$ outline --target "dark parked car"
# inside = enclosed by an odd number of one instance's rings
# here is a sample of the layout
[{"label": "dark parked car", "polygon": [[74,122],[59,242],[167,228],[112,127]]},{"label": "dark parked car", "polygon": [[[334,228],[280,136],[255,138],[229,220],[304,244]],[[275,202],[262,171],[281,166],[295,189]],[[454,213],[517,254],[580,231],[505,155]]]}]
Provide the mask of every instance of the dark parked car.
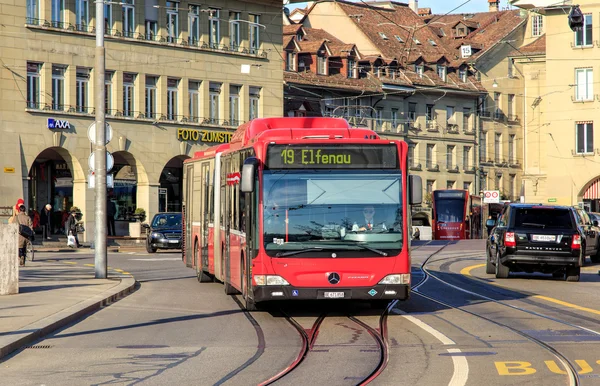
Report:
[{"label": "dark parked car", "polygon": [[180,249],[182,245],[182,217],[181,213],[175,212],[166,212],[164,213],[159,213],[154,216],[150,225],[144,225],[148,230],[146,244],[146,248],[149,253],[153,253],[157,251],[157,249]]},{"label": "dark parked car", "polygon": [[534,272],[551,273],[555,277],[563,277],[568,281],[579,281],[581,265],[583,266],[586,255],[597,256],[598,250],[598,228],[594,226],[586,215],[579,213],[577,208],[562,206],[553,206],[529,204],[508,204],[503,210],[496,223],[493,219],[488,221],[493,228],[486,244],[486,273],[490,274],[495,273],[497,278],[507,278],[510,272]]}]

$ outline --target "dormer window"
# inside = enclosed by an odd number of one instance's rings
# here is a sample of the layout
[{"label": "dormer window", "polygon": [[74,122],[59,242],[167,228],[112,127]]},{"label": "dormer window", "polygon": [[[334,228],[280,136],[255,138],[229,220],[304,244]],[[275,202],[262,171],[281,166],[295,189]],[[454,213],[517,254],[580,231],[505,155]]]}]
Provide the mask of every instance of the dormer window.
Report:
[{"label": "dormer window", "polygon": [[463,69],[459,69],[459,70],[458,74],[460,79],[464,84],[467,80],[467,70]]},{"label": "dormer window", "polygon": [[357,71],[356,65],[356,61],[352,59],[348,59],[347,68],[347,78],[352,78],[350,79],[356,78],[356,69]]},{"label": "dormer window", "polygon": [[438,65],[437,68],[437,73],[441,80],[445,82],[446,82],[447,78],[446,76],[447,74],[447,70],[446,66],[442,65]]},{"label": "dormer window", "polygon": [[421,78],[423,77],[424,70],[424,66],[422,65],[415,65],[415,71],[418,77]]},{"label": "dormer window", "polygon": [[317,74],[322,75],[327,75],[327,59],[326,57],[322,55],[318,55],[317,58]]},{"label": "dormer window", "polygon": [[413,42],[418,45],[422,44],[421,43],[417,38],[413,38]]},{"label": "dormer window", "polygon": [[398,35],[394,35],[394,36],[398,42],[403,43],[404,43],[404,40]]},{"label": "dormer window", "polygon": [[385,40],[388,40],[387,36],[382,32],[379,32],[380,37]]},{"label": "dormer window", "polygon": [[296,53],[292,51],[286,51],[286,71],[295,71],[296,69]]},{"label": "dormer window", "polygon": [[302,32],[298,32],[296,36],[296,37],[298,41],[302,41],[303,40],[303,36]]},{"label": "dormer window", "polygon": [[430,39],[428,40],[431,45],[433,46],[437,46],[437,44],[434,40]]}]

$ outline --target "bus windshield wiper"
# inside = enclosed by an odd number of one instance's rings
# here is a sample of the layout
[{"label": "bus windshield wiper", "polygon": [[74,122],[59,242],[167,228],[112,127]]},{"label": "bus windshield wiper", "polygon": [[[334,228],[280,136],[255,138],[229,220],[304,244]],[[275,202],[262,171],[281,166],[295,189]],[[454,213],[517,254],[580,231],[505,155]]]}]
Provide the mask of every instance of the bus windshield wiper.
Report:
[{"label": "bus windshield wiper", "polygon": [[359,242],[358,241],[355,245],[363,249],[368,250],[372,252],[376,253],[382,256],[388,256],[388,254],[387,253],[382,251],[368,246],[363,244],[359,244]]},{"label": "bus windshield wiper", "polygon": [[290,251],[286,252],[279,252],[274,256],[279,257],[283,257],[288,256],[310,252],[322,251],[325,249],[321,247],[313,247],[307,249]]}]

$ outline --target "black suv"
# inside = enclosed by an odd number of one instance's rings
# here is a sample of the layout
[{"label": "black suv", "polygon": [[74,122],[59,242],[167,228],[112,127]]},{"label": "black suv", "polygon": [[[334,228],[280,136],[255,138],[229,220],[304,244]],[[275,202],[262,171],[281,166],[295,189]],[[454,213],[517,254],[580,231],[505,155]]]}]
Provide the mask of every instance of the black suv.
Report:
[{"label": "black suv", "polygon": [[495,273],[497,278],[507,278],[510,271],[517,272],[534,272],[551,273],[555,277],[563,277],[568,281],[579,281],[580,275],[580,267],[584,265],[585,255],[597,256],[598,250],[598,229],[590,221],[586,221],[576,208],[564,206],[553,206],[530,204],[509,204],[504,207],[497,223],[492,220],[488,220],[488,226],[495,226],[491,232],[486,244],[486,273],[491,274]]}]

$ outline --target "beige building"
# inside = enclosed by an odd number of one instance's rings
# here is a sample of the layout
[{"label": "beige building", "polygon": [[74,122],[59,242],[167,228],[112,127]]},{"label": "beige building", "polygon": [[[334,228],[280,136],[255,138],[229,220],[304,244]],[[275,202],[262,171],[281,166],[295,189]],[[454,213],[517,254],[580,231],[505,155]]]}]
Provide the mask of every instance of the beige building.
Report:
[{"label": "beige building", "polygon": [[[107,146],[114,164],[111,172],[115,187],[108,192],[118,207],[117,220],[130,221],[136,208],[144,208],[149,216],[159,211],[181,210],[181,167],[183,160],[204,147],[227,141],[237,125],[252,118],[281,115],[283,95],[280,51],[282,28],[281,2],[270,0],[226,1],[185,1],[125,0],[105,4],[106,80],[105,84],[107,121],[112,127],[112,139]],[[94,234],[94,191],[89,187],[91,145],[87,133],[89,125],[94,121],[95,3],[89,0],[28,0],[17,2],[1,1],[0,58],[0,124],[1,146],[0,207],[3,221],[18,198],[23,197],[28,207],[40,211],[47,202],[59,213],[77,205],[83,213],[88,238]],[[62,215],[58,213],[54,226],[60,228]]]},{"label": "beige building", "polygon": [[[569,28],[568,16],[570,5],[561,6],[552,1],[514,1],[533,17],[540,14],[545,34],[543,55],[532,56],[532,60],[520,59],[525,70],[529,72],[525,90],[530,96],[528,100],[530,116],[533,121],[526,133],[525,168],[525,192],[527,201],[573,205],[584,202],[591,211],[600,211],[600,153],[595,136],[595,119],[600,98],[594,90],[600,70],[597,66],[600,61],[599,38],[596,26],[600,24],[600,4],[587,0],[578,3],[584,15],[584,29],[574,32]],[[538,50],[543,44],[540,40]]]}]

